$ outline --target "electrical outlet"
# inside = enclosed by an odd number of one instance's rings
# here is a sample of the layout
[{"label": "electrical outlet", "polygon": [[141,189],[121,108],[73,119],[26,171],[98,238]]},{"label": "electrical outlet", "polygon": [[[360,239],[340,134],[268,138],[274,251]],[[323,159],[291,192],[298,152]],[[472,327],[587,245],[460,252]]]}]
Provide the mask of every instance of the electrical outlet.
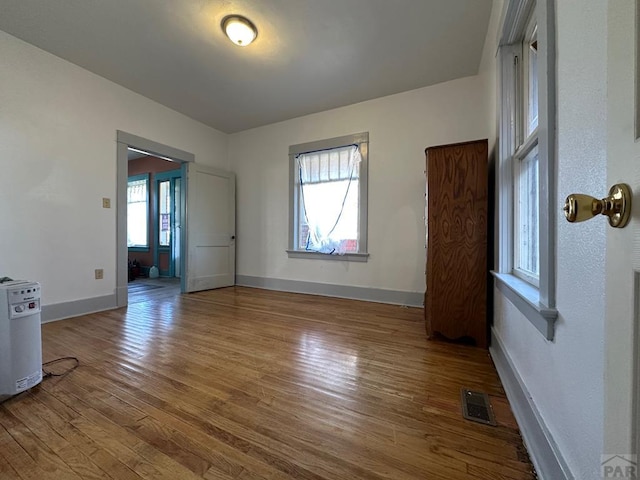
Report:
[{"label": "electrical outlet", "polygon": [[99,280],[102,279],[103,279],[103,269],[95,269],[95,279]]},{"label": "electrical outlet", "polygon": [[102,202],[103,208],[107,208],[105,209],[111,208],[111,203],[110,198],[106,198],[106,197],[102,199]]}]

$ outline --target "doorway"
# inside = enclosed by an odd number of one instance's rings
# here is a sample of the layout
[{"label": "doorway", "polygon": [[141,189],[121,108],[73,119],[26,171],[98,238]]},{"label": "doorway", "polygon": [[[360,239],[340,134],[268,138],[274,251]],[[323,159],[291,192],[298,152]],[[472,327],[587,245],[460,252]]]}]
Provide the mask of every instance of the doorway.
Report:
[{"label": "doorway", "polygon": [[[128,297],[127,198],[128,176],[128,150],[132,149],[174,162],[182,162],[180,169],[182,174],[178,187],[180,197],[178,212],[174,217],[180,216],[180,227],[173,236],[175,241],[169,245],[169,250],[176,249],[178,259],[172,267],[180,269],[180,293],[232,286],[235,281],[235,174],[215,167],[197,164],[193,154],[117,130],[117,190],[116,194],[117,214],[116,242],[117,246],[116,271],[116,293],[117,307],[126,306]],[[173,187],[176,193],[175,181]]]},{"label": "doorway", "polygon": [[[146,255],[145,266],[139,259],[141,276],[148,275],[152,265],[157,267],[161,261],[166,263],[163,272],[167,277],[179,277],[180,292],[184,292],[185,257],[184,252],[186,245],[184,223],[187,202],[183,180],[187,162],[194,162],[194,154],[123,132],[117,131],[117,246],[116,287],[117,307],[126,306],[128,302],[129,267],[130,253],[134,253],[141,258]],[[132,248],[128,232],[129,179],[130,175],[129,160],[136,157],[152,157],[161,162],[166,162],[164,168],[152,175],[148,172],[147,207],[150,212],[147,223],[147,244]],[[166,204],[162,204],[158,187],[162,186]],[[159,213],[162,206],[163,216]],[[159,234],[164,227],[163,235]],[[162,254],[159,247],[162,244]],[[169,192],[164,192],[167,187]]]},{"label": "doorway", "polygon": [[171,297],[180,293],[181,260],[181,234],[182,176],[181,163],[157,157],[147,152],[128,148],[127,217],[128,283],[128,304],[164,297]]}]

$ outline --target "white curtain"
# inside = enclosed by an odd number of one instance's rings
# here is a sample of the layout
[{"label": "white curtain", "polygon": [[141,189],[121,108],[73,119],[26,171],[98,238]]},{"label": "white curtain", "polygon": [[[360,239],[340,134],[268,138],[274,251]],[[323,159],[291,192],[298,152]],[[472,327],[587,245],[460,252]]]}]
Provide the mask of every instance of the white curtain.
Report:
[{"label": "white curtain", "polygon": [[301,247],[306,250],[329,254],[343,254],[358,251],[359,179],[360,152],[357,146],[352,145],[338,148],[301,154],[297,156],[299,192],[301,213],[299,234]]}]

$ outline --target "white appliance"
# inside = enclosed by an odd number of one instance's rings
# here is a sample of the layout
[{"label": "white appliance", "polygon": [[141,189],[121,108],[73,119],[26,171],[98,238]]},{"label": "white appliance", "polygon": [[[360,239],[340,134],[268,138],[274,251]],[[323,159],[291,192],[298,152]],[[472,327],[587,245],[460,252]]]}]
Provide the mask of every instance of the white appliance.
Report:
[{"label": "white appliance", "polygon": [[40,302],[41,292],[40,284],[36,282],[20,281],[9,281],[0,284],[0,401],[26,390],[42,382],[41,306]]}]

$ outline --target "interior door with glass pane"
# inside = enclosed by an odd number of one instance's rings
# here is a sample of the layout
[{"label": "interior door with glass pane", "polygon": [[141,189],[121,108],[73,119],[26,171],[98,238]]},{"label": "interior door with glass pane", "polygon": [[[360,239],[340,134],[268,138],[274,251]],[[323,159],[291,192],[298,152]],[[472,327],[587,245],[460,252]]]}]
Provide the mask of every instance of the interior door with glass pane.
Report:
[{"label": "interior door with glass pane", "polygon": [[157,255],[158,259],[156,263],[159,269],[160,276],[173,277],[171,257],[172,236],[171,233],[171,212],[172,210],[171,179],[161,180],[157,182],[158,204],[158,232]]},{"label": "interior door with glass pane", "polygon": [[186,165],[187,175],[186,195],[187,199],[186,238],[188,250],[185,266],[186,279],[183,277],[183,288],[186,293],[235,285],[235,174],[193,163]]},{"label": "interior door with glass pane", "polygon": [[172,202],[173,206],[172,227],[172,257],[173,277],[181,277],[182,273],[181,268],[181,238],[182,230],[181,226],[182,216],[182,178],[179,177],[174,179],[172,190],[173,195]]},{"label": "interior door with glass pane", "polygon": [[159,173],[155,175],[156,185],[156,217],[155,221],[156,245],[154,256],[154,263],[159,269],[160,276],[171,277],[180,276],[180,227],[181,205],[180,190],[182,170],[177,170]]}]

